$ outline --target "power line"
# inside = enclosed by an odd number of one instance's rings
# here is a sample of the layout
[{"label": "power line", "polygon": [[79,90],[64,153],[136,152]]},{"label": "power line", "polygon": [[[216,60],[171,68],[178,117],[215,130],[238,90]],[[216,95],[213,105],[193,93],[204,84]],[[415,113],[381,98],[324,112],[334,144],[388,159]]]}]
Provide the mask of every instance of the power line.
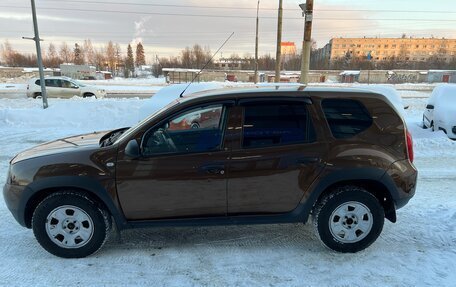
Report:
[{"label": "power line", "polygon": [[[99,4],[125,5],[134,6],[144,6],[161,7],[184,8],[209,9],[218,9],[241,10],[256,10],[256,7],[241,7],[219,6],[212,6],[190,5],[166,4],[145,3],[131,2],[125,2],[103,1],[93,1],[71,0],[66,0],[65,3],[69,2],[72,3]],[[399,10],[387,9],[383,10],[365,9],[314,9],[315,11],[328,12],[376,12],[399,13],[456,13],[456,11],[432,10]],[[296,11],[301,11],[301,8],[283,8],[283,10]],[[261,8],[260,10],[276,11],[278,8]],[[42,2],[57,2],[62,3],[62,0],[46,0]]]},{"label": "power line", "polygon": [[[82,12],[89,12],[112,13],[125,14],[148,15],[171,16],[197,17],[218,18],[252,19],[257,19],[253,16],[229,15],[222,15],[200,14],[169,13],[157,12],[124,11],[118,10],[102,10],[71,8],[40,7],[39,10],[75,11]],[[433,22],[456,22],[456,19],[432,19],[410,18],[348,18],[326,17],[314,17],[314,20],[327,20],[358,21],[410,21]],[[29,7],[17,6],[0,5],[0,7],[4,8],[8,8],[29,9]],[[293,20],[298,20],[303,21],[303,17],[284,17],[284,19]],[[262,16],[261,19],[269,19],[276,20],[276,17],[268,16]]]}]

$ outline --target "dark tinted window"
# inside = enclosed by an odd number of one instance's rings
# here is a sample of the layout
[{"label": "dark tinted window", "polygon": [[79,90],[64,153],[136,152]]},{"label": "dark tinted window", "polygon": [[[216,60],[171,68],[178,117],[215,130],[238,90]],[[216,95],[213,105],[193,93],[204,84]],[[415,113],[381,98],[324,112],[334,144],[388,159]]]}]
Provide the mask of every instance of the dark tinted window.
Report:
[{"label": "dark tinted window", "polygon": [[45,86],[50,87],[60,87],[60,80],[56,79],[45,79]]},{"label": "dark tinted window", "polygon": [[330,127],[332,133],[335,138],[346,138],[351,137],[365,130],[371,126],[372,122],[372,118],[362,103],[354,100],[342,99],[328,99],[322,101],[322,105],[324,113]]},{"label": "dark tinted window", "polygon": [[313,141],[315,137],[314,132],[309,120],[305,103],[295,102],[297,103],[269,103],[249,105],[245,105],[243,133],[243,147],[248,148],[263,147],[289,144],[307,142]]}]

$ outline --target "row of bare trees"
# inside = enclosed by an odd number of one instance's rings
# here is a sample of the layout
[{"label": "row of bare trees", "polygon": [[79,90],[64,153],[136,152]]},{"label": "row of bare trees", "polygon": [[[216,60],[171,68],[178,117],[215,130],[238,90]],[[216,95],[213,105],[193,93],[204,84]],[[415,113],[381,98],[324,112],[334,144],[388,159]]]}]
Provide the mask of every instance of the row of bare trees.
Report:
[{"label": "row of bare trees", "polygon": [[[43,57],[43,66],[51,68],[58,68],[63,63],[72,63],[78,65],[87,64],[95,67],[100,70],[105,69],[115,73],[120,69],[129,71],[129,73],[133,73],[136,67],[146,64],[145,52],[142,43],[136,44],[136,56],[135,58],[130,43],[127,48],[127,54],[124,58],[120,45],[111,41],[105,45],[97,48],[92,45],[91,40],[85,40],[82,45],[76,42],[71,48],[65,41],[58,48],[55,44],[51,43],[42,51]],[[7,40],[0,47],[0,59],[4,65],[12,67],[37,67],[36,55],[21,53],[14,49]]]}]

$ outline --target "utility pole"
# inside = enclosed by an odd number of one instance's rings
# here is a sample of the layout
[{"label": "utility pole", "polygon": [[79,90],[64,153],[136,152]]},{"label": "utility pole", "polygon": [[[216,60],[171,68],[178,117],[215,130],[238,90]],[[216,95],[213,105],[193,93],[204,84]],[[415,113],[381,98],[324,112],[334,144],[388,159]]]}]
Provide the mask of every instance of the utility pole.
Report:
[{"label": "utility pole", "polygon": [[34,40],[36,45],[37,59],[39,71],[40,81],[41,91],[41,95],[43,103],[43,107],[45,110],[48,106],[47,96],[46,91],[45,84],[43,67],[41,49],[40,45],[40,41],[42,41],[39,36],[37,20],[35,3],[34,0],[31,0],[32,15],[33,19],[34,31],[35,36],[33,38],[27,37],[22,37],[23,39]]},{"label": "utility pole", "polygon": [[313,15],[313,0],[306,0],[306,4],[301,4],[299,5],[303,12],[303,16],[305,17],[304,32],[301,68],[301,72],[300,83],[304,84],[308,84],[308,76],[310,64],[311,44],[312,46],[311,39],[311,35]]},{"label": "utility pole", "polygon": [[255,48],[255,65],[254,80],[255,85],[258,81],[258,41],[259,23],[259,10],[260,0],[258,0],[257,7],[256,25],[256,29]]},{"label": "utility pole", "polygon": [[283,10],[282,7],[282,0],[279,0],[278,19],[277,38],[276,57],[275,78],[275,82],[278,83],[280,82],[281,60],[281,53],[282,23]]}]

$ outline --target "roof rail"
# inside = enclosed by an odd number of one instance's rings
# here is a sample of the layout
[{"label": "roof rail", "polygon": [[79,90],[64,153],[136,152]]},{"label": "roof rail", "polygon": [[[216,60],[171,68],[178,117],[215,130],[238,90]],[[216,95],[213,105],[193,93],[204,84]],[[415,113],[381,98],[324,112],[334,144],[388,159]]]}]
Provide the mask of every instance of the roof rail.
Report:
[{"label": "roof rail", "polygon": [[297,87],[299,91],[302,91],[307,86],[306,84],[296,83],[258,83],[254,85],[254,87],[259,88],[274,88],[274,86],[277,90],[281,88],[288,88]]}]

